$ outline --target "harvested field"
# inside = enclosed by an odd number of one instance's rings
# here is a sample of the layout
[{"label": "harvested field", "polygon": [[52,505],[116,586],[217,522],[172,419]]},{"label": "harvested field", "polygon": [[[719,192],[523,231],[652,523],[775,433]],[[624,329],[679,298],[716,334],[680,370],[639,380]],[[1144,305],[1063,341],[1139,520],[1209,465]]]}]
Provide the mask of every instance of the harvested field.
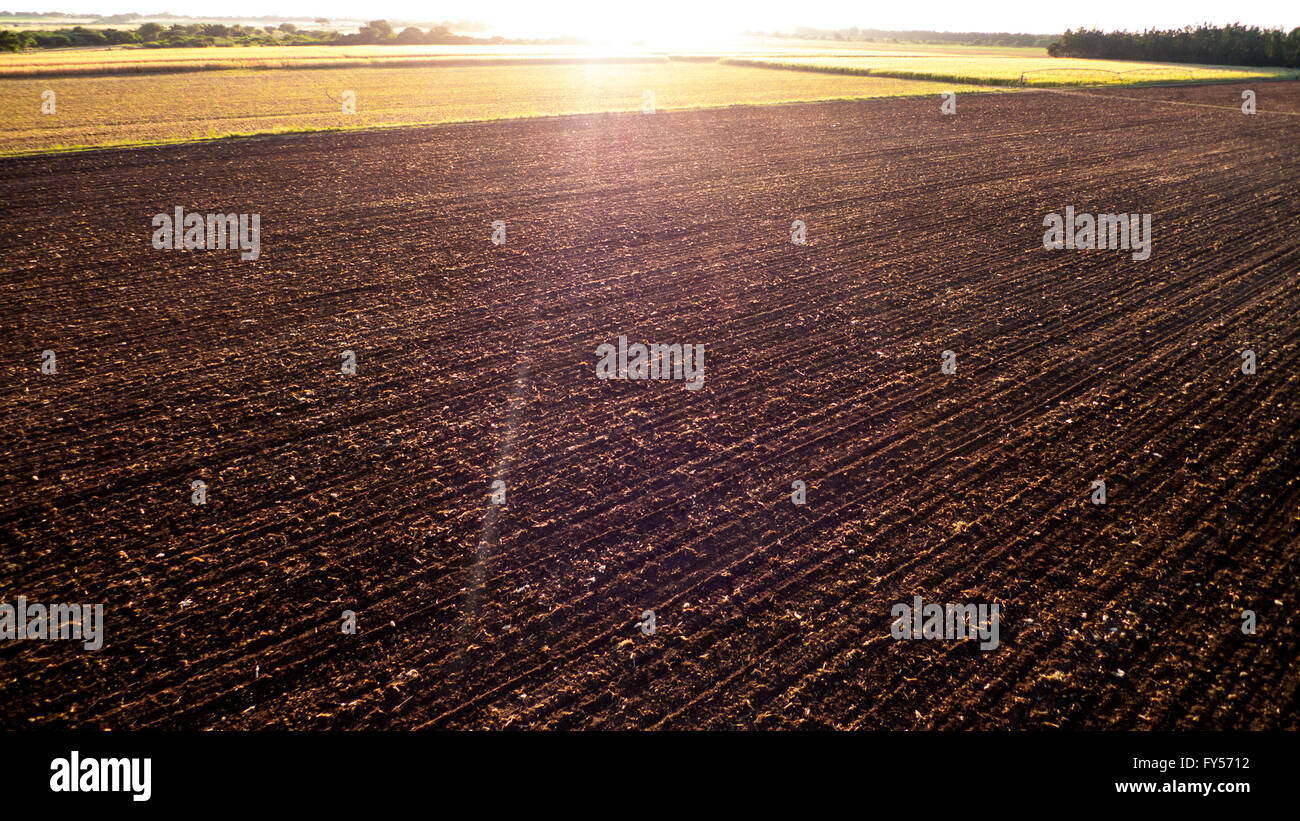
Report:
[{"label": "harvested field", "polygon": [[182,72],[241,69],[317,68],[331,66],[379,66],[420,61],[435,64],[441,62],[490,64],[567,60],[571,62],[592,56],[592,50],[569,46],[489,45],[387,45],[345,45],[243,46],[200,48],[149,48],[121,47],[47,50],[0,54],[0,76],[68,76],[82,74]]},{"label": "harvested field", "polygon": [[728,63],[782,69],[975,84],[1059,87],[1078,85],[1224,81],[1255,79],[1297,79],[1295,69],[1260,67],[1238,67],[1050,57],[1045,54],[926,54],[922,53],[882,54],[850,54],[729,58]]},{"label": "harvested field", "polygon": [[[975,86],[871,77],[785,72],[721,64],[665,61],[627,64],[502,65],[329,69],[302,71],[239,71],[21,79],[0,77],[0,115],[6,125],[0,133],[0,154],[33,152],[62,147],[185,141],[239,134],[417,124],[618,111],[641,111],[645,90],[653,91],[655,107],[666,109],[890,96],[926,95],[977,90]],[[41,114],[40,105],[45,90],[56,93],[57,114]],[[353,91],[356,114],[342,114],[343,90]]]},{"label": "harvested field", "polygon": [[[0,601],[104,602],[107,641],[99,653],[32,640],[0,644],[1,727],[370,728],[1297,728],[1300,643],[1300,332],[1298,155],[1300,82],[1258,85],[1260,115],[1242,116],[1235,85],[1176,90],[1181,105],[1150,104],[1170,89],[1125,89],[1126,99],[1053,93],[963,95],[951,118],[930,98],[508,121],[10,159],[3,162],[0,380]],[[1001,646],[890,639],[891,607],[913,598],[1001,604]],[[1153,253],[1045,251],[1042,217],[1065,208],[1153,214]],[[262,253],[154,251],[150,217],[174,208],[261,214]],[[596,347],[617,339],[706,344],[705,386],[596,379]],[[1094,479],[1108,482],[1108,504],[1088,502]],[[207,505],[190,504],[191,480],[207,482]],[[504,508],[488,502],[493,479],[509,488]],[[44,349],[57,351],[58,374],[39,372]],[[357,374],[340,374],[342,350],[357,352]],[[793,219],[807,222],[807,245],[790,243]],[[359,633],[340,633],[342,611],[356,611]],[[488,242],[496,219],[509,225],[505,246]],[[792,481],[807,482],[807,505],[791,504]],[[957,375],[940,373],[942,351],[957,353]],[[1242,634],[1242,610],[1258,613],[1258,633]],[[1239,370],[1245,348],[1258,353],[1257,374]],[[637,629],[645,609],[656,612],[656,634]]]},{"label": "harvested field", "polygon": [[528,62],[598,60],[621,62],[628,60],[663,60],[672,57],[713,60],[723,57],[797,58],[906,55],[922,57],[961,56],[1046,57],[1046,49],[842,42],[829,49],[827,41],[748,37],[736,41],[731,48],[641,49],[621,47],[614,53],[603,47],[534,45],[348,45],[240,46],[205,48],[156,48],[116,47],[42,50],[0,54],[0,76],[49,76],[139,72],[322,67],[330,65],[376,66],[414,62],[494,64]]}]

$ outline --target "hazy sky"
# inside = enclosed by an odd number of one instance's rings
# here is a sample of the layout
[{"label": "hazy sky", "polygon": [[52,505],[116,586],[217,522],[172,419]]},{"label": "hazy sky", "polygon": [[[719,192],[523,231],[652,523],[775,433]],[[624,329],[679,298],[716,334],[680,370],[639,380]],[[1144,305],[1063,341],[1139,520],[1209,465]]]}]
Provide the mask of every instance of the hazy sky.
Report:
[{"label": "hazy sky", "polygon": [[229,16],[274,14],[287,16],[414,20],[477,20],[493,24],[505,34],[547,36],[566,34],[634,39],[639,35],[706,27],[723,34],[748,30],[788,30],[795,27],[909,29],[1054,33],[1077,27],[1123,28],[1176,27],[1200,22],[1221,23],[1234,22],[1290,29],[1300,25],[1300,0],[1087,0],[1083,2],[1054,2],[1050,0],[947,0],[912,2],[869,0],[488,0],[484,3],[453,0],[230,0],[217,4],[202,0],[0,0],[0,8],[101,14],[126,12]]}]

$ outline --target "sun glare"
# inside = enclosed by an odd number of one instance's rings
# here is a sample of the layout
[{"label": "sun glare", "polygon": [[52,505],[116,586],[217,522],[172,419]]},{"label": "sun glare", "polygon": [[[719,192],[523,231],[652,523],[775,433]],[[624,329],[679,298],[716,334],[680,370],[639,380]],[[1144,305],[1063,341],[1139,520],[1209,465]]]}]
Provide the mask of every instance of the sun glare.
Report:
[{"label": "sun glare", "polygon": [[605,6],[574,22],[571,28],[575,35],[588,41],[593,49],[611,52],[641,51],[645,50],[679,52],[713,51],[737,47],[741,42],[740,32],[733,32],[728,26],[725,17],[716,19],[705,13],[687,20],[671,15],[651,15],[635,9]]}]

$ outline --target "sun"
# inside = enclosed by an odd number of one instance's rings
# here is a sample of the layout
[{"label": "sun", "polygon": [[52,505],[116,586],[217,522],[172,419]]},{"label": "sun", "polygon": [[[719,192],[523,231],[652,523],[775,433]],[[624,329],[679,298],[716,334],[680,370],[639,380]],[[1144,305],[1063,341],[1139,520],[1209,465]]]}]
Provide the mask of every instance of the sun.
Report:
[{"label": "sun", "polygon": [[707,11],[687,17],[659,12],[643,7],[619,7],[612,4],[593,6],[570,22],[570,28],[574,35],[588,41],[593,47],[605,50],[645,50],[675,52],[713,51],[735,47],[741,40],[739,33],[732,30],[725,16]]}]

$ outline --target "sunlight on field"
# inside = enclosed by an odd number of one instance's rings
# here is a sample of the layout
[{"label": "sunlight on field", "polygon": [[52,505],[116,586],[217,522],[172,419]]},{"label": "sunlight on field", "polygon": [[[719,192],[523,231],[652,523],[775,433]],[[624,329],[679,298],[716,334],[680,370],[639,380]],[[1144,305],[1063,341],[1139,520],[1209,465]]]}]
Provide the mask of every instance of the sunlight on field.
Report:
[{"label": "sunlight on field", "polygon": [[589,58],[605,56],[590,49],[553,46],[362,45],[354,46],[323,46],[240,46],[213,48],[167,48],[155,49],[125,48],[31,51],[13,54],[0,54],[0,76],[29,73],[51,73],[63,70],[98,72],[169,70],[201,70],[207,68],[268,68],[341,64],[361,65],[418,60],[460,60]]},{"label": "sunlight on field", "polygon": [[[752,38],[730,51],[685,50],[670,54],[644,47],[496,46],[283,46],[188,49],[74,49],[0,55],[0,155],[73,147],[182,141],[234,135],[640,110],[651,90],[656,108],[668,109],[996,90],[1000,85],[1038,87],[1243,79],[1295,75],[1294,71],[1049,58],[1043,49],[865,43],[848,44]],[[53,116],[39,113],[42,93],[53,90],[59,103]],[[342,113],[343,91],[356,94],[356,114]]]},{"label": "sunlight on field", "polygon": [[[652,90],[657,109],[931,94],[947,91],[988,91],[979,87],[872,77],[779,71],[704,63],[675,62],[658,64],[622,64],[330,69],[303,71],[236,71],[34,79],[0,78],[0,154],[64,147],[137,142],[165,142],[227,135],[292,130],[431,123],[613,111],[641,111],[645,90]],[[43,90],[54,90],[58,103],[55,116],[38,113]],[[356,92],[356,115],[341,114],[342,91]]]},{"label": "sunlight on field", "polygon": [[729,57],[803,61],[808,59],[907,56],[938,57],[956,55],[1045,57],[1045,50],[871,43],[844,43],[828,49],[826,42],[751,37],[726,49],[681,44],[670,51],[634,46],[450,45],[258,46],[147,49],[132,47],[38,50],[16,53],[0,53],[0,76],[83,74],[216,70],[235,68],[297,68],[463,62],[471,64],[490,64],[494,62],[623,61],[664,61],[675,55],[716,59]]},{"label": "sunlight on field", "polygon": [[794,58],[772,57],[736,58],[731,61],[748,65],[765,64],[773,67],[888,77],[991,84],[1015,84],[1021,81],[1028,86],[1058,86],[1084,84],[1115,84],[1155,82],[1228,80],[1295,75],[1295,71],[1281,68],[1239,68],[1009,55],[940,55],[914,53],[905,55],[834,55]]}]

